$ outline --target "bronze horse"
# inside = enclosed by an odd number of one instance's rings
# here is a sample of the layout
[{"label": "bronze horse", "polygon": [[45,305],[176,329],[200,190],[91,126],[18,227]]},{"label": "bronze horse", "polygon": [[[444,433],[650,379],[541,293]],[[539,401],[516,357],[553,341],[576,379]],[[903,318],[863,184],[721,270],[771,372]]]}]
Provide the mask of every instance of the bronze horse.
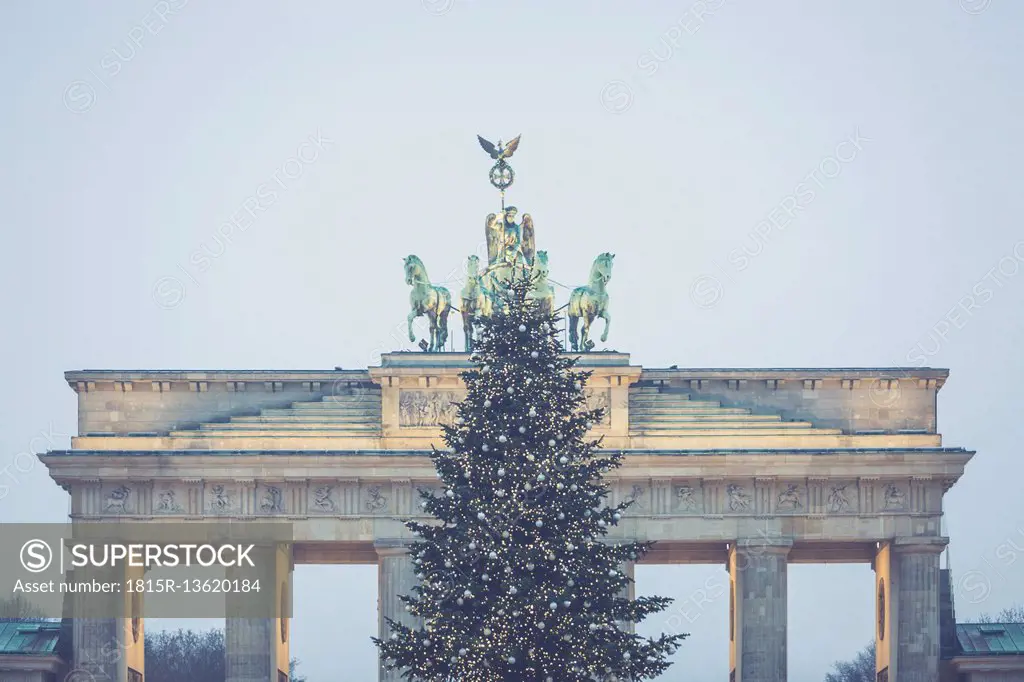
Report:
[{"label": "bronze horse", "polygon": [[430,324],[430,340],[427,348],[428,352],[442,352],[448,336],[448,317],[451,311],[451,294],[446,288],[437,286],[431,284],[424,265],[420,258],[412,254],[404,259],[406,283],[413,287],[410,296],[410,312],[407,317],[409,340],[415,342],[416,338],[413,328],[413,321],[420,316],[427,316]]},{"label": "bronze horse", "polygon": [[461,292],[461,298],[462,306],[460,311],[462,316],[465,339],[465,349],[466,353],[472,353],[475,347],[475,328],[474,321],[477,316],[490,316],[493,304],[489,294],[484,287],[484,278],[479,268],[480,260],[477,255],[470,255],[467,260],[466,269],[466,281]]},{"label": "bronze horse", "polygon": [[[605,323],[601,341],[606,342],[610,326],[609,299],[606,289],[607,284],[611,277],[614,254],[605,252],[599,255],[592,264],[588,285],[573,289],[568,306],[569,337],[572,352],[589,352],[595,344],[589,338],[590,326],[595,319],[602,318]],[[582,319],[582,332],[578,335],[577,324]]]}]

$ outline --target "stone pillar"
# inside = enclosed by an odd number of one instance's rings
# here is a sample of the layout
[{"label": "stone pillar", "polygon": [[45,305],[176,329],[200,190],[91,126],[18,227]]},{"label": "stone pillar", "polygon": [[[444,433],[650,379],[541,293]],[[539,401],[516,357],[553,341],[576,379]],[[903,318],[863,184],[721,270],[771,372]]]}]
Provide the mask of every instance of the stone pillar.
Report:
[{"label": "stone pillar", "polygon": [[873,565],[876,575],[875,598],[876,620],[876,672],[881,680],[905,682],[929,682],[939,679],[940,647],[940,572],[939,556],[949,541],[945,537],[909,537],[894,539],[879,545]]},{"label": "stone pillar", "polygon": [[257,569],[228,569],[226,577],[231,580],[260,579],[260,594],[228,592],[225,596],[226,613],[225,624],[225,660],[226,682],[278,682],[288,679],[289,668],[291,572],[292,564],[290,548],[275,547],[266,549],[261,548],[251,553]]},{"label": "stone pillar", "polygon": [[[274,619],[264,618],[239,618],[227,617],[225,621],[225,660],[226,682],[277,682],[272,660],[274,645]],[[227,594],[226,598],[229,614],[234,606],[231,602],[246,598],[244,595]]]},{"label": "stone pillar", "polygon": [[[71,669],[66,677],[69,682],[131,682],[129,668],[141,673],[143,650],[141,635],[141,609],[136,628],[132,628],[133,619],[128,617],[132,612],[131,595],[124,592],[126,573],[119,569],[90,567],[68,571],[67,582],[86,582],[94,580],[103,583],[115,582],[122,585],[122,593],[79,593],[65,596],[65,614],[72,618],[72,652]],[[136,598],[135,602],[141,607],[141,602]]]},{"label": "stone pillar", "polygon": [[126,677],[120,675],[120,646],[119,619],[111,618],[95,618],[75,617],[72,622],[72,638],[73,642],[72,667],[66,678],[70,682],[126,682]]},{"label": "stone pillar", "polygon": [[[376,547],[378,558],[378,630],[380,639],[387,639],[390,635],[390,630],[385,619],[390,618],[410,627],[419,626],[418,619],[407,612],[404,603],[399,599],[399,595],[412,595],[412,588],[419,583],[415,575],[415,567],[403,543],[380,543]],[[387,671],[379,661],[379,681],[384,682],[396,682],[401,679],[401,670]]]},{"label": "stone pillar", "polygon": [[791,540],[762,538],[753,540],[739,540],[730,547],[728,563],[730,578],[730,665],[735,682],[787,682],[787,556],[792,545]]}]

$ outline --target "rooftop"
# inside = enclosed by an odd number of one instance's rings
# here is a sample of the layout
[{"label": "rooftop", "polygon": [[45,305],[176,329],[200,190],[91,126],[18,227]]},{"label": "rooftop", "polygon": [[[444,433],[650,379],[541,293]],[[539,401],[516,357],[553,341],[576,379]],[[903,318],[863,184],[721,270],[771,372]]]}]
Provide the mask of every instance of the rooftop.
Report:
[{"label": "rooftop", "polygon": [[61,622],[56,620],[0,620],[0,655],[55,655],[62,627]]},{"label": "rooftop", "polygon": [[959,623],[956,627],[956,632],[958,643],[957,656],[1024,655],[1024,624],[1018,623]]}]

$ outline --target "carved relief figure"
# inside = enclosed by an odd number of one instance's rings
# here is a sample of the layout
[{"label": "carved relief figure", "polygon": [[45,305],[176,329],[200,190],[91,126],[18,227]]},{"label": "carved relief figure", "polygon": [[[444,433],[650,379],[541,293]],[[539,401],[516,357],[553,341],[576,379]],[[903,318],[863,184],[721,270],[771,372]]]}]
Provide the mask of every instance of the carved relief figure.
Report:
[{"label": "carved relief figure", "polygon": [[729,500],[729,508],[733,511],[749,510],[751,501],[750,497],[745,491],[742,485],[733,484],[726,487]]},{"label": "carved relief figure", "polygon": [[215,513],[224,513],[230,511],[231,507],[231,498],[230,493],[226,490],[224,485],[218,484],[211,487],[212,497],[210,501],[210,510]]},{"label": "carved relief figure", "polygon": [[643,496],[645,491],[643,487],[639,485],[633,485],[631,491],[625,501],[633,503],[634,507],[642,507],[641,497]]},{"label": "carved relief figure", "polygon": [[282,498],[282,492],[280,488],[275,486],[270,486],[263,489],[261,497],[260,506],[261,511],[265,513],[280,513],[283,511]]},{"label": "carved relief figure", "polygon": [[400,392],[399,405],[399,422],[401,427],[431,427],[450,422],[455,417],[456,406],[452,403],[460,399],[458,393],[451,391],[408,391],[404,390]]},{"label": "carved relief figure", "polygon": [[890,484],[886,486],[885,496],[884,509],[901,509],[905,508],[905,495],[901,489],[895,485]]},{"label": "carved relief figure", "polygon": [[371,512],[375,512],[384,511],[387,507],[388,502],[387,497],[383,495],[380,486],[373,486],[367,489],[368,498],[366,503],[367,509]]},{"label": "carved relief figure", "polygon": [[127,506],[130,495],[130,489],[122,484],[110,491],[105,500],[104,511],[122,514],[128,512]]},{"label": "carved relief figure", "polygon": [[325,512],[332,512],[336,511],[336,507],[334,501],[331,497],[333,486],[321,486],[316,489],[314,495],[314,506],[318,509]]},{"label": "carved relief figure", "polygon": [[827,500],[828,510],[832,513],[840,513],[849,509],[850,505],[849,501],[846,496],[845,492],[848,485],[833,485]]},{"label": "carved relief figure", "polygon": [[586,402],[588,410],[600,409],[603,411],[600,423],[604,425],[610,424],[610,392],[606,389],[592,389],[586,391]]},{"label": "carved relief figure", "polygon": [[157,513],[174,513],[183,512],[184,510],[178,502],[176,498],[176,490],[168,488],[160,491],[154,511]]},{"label": "carved relief figure", "polygon": [[795,510],[803,507],[799,490],[799,486],[795,484],[787,485],[786,490],[779,494],[777,507],[781,510],[786,509]]},{"label": "carved relief figure", "polygon": [[695,489],[691,486],[685,485],[677,488],[676,495],[679,502],[679,509],[682,511],[687,511],[689,512],[696,511],[697,503],[695,497]]}]

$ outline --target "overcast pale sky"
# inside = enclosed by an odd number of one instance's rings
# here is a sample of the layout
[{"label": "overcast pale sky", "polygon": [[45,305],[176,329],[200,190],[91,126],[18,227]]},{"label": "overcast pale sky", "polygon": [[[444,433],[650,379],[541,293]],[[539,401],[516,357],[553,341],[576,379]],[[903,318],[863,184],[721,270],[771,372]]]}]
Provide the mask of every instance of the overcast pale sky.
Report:
[{"label": "overcast pale sky", "polygon": [[[495,140],[523,133],[510,200],[533,216],[556,281],[581,284],[597,252],[617,253],[610,291],[615,318],[609,343],[645,366],[729,367],[931,365],[952,370],[938,401],[945,444],[979,451],[945,502],[953,570],[988,584],[986,591],[957,591],[960,619],[1024,601],[1022,569],[1000,546],[1024,547],[1020,412],[1024,238],[1020,184],[1024,4],[1010,0],[820,0],[667,2],[425,0],[272,2],[109,0],[97,3],[5,2],[0,23],[0,68],[7,100],[0,115],[0,188],[4,217],[0,290],[7,327],[0,418],[0,520],[60,522],[69,499],[24,452],[67,446],[75,425],[75,399],[61,373],[82,368],[357,368],[400,346],[407,301],[401,258],[416,252],[436,282],[447,278],[481,242],[484,216],[497,207],[476,133]],[[372,566],[298,567],[293,642],[311,682],[340,679],[374,679],[376,573]],[[867,566],[792,566],[789,581],[789,668],[794,682],[818,682],[836,658],[848,658],[872,638],[873,575]],[[691,634],[665,680],[719,681],[727,671],[727,597],[689,613]],[[704,584],[725,584],[724,567],[639,568],[639,591],[686,599]],[[262,210],[223,239],[217,231],[255,201]],[[777,219],[790,196],[803,209],[784,225]]]}]

